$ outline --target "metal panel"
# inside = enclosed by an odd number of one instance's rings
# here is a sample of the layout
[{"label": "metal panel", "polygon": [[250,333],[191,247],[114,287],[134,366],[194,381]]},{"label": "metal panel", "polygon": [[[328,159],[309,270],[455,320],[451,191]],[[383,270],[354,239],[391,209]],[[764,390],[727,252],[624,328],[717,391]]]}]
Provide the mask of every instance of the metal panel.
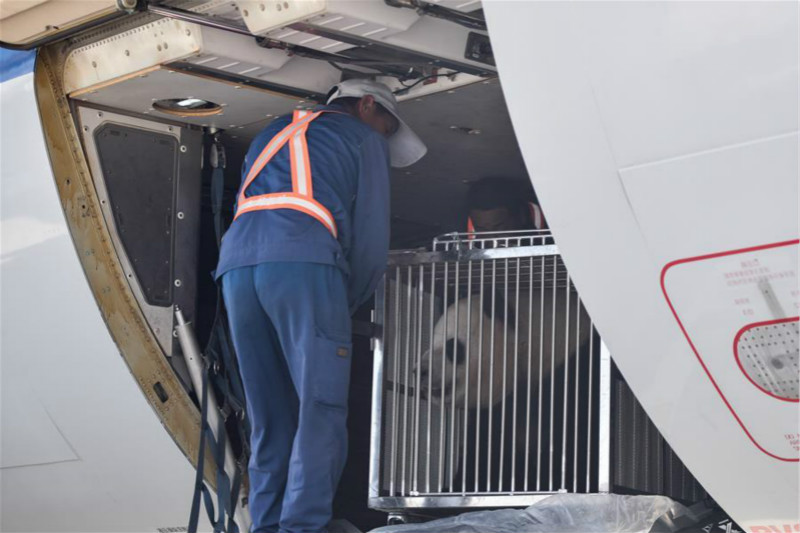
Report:
[{"label": "metal panel", "polygon": [[251,87],[166,68],[159,69],[120,81],[114,85],[101,88],[93,92],[82,93],[75,98],[93,105],[105,106],[131,113],[150,115],[155,119],[176,120],[175,116],[165,114],[151,107],[154,101],[162,99],[191,97],[206,100],[222,106],[223,110],[219,113],[208,116],[179,117],[180,121],[191,125],[211,127],[227,131],[233,135],[251,138],[255,135],[277,116],[290,112],[298,106],[302,100]]},{"label": "metal panel", "polygon": [[[86,151],[103,214],[111,230],[115,248],[134,294],[163,350],[170,356],[174,349],[172,304],[178,304],[191,320],[194,316],[197,276],[196,265],[199,241],[201,139],[202,132],[84,107],[79,107],[78,112]],[[153,198],[154,202],[162,204],[158,213],[150,212],[153,216],[164,217],[153,227],[155,231],[171,232],[169,236],[163,235],[162,246],[155,246],[156,232],[144,236],[139,231],[128,240],[125,233],[131,231],[125,217],[137,216],[136,205],[128,202],[136,187],[140,187],[140,200],[151,194],[157,196],[169,194],[169,198]],[[174,144],[175,153],[166,175],[163,168],[146,168],[155,157],[151,146],[160,146],[158,141]],[[139,277],[155,264],[169,262],[169,294],[163,294],[163,271],[159,275],[158,288],[148,287],[152,276]],[[125,158],[103,163],[104,151],[113,146],[97,142],[104,132],[111,138],[117,138],[124,142],[113,144],[114,151],[127,150]],[[158,297],[148,299],[148,290],[159,292]],[[129,206],[127,211],[117,212],[117,207]],[[116,187],[123,179],[127,184],[124,188]],[[163,183],[171,179],[173,184]]]},{"label": "metal panel", "polygon": [[173,202],[175,193],[179,150],[178,140],[173,136],[112,123],[105,123],[94,131],[94,138],[114,220],[121,242],[131,260],[134,273],[141,286],[146,301],[151,305],[168,306],[172,304],[173,288],[173,250],[174,211]]}]

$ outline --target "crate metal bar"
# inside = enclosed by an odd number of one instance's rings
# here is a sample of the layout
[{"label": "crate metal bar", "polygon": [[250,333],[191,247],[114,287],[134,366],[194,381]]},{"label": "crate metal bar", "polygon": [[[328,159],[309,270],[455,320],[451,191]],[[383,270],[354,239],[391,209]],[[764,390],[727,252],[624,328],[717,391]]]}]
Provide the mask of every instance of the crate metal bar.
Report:
[{"label": "crate metal bar", "polygon": [[410,399],[408,394],[410,350],[411,346],[412,318],[413,287],[412,274],[412,266],[407,266],[407,292],[405,337],[405,366],[403,383],[405,392],[403,402],[403,431],[401,436],[403,444],[402,447],[401,478],[400,489],[402,494],[406,494],[406,476],[408,437],[408,404]]},{"label": "crate metal bar", "polygon": [[[520,307],[520,275],[521,263],[519,257],[516,260],[516,278],[515,301],[514,355],[513,376],[514,384],[513,388],[512,415],[512,434],[511,463],[511,492],[513,493],[516,488],[516,455],[517,433],[517,411],[518,369],[519,347],[519,330],[520,326],[519,319],[520,315],[519,311]],[[530,322],[530,316],[527,321]]]},{"label": "crate metal bar", "polygon": [[389,266],[403,266],[434,263],[471,262],[485,260],[515,258],[526,258],[538,256],[549,256],[558,255],[558,247],[554,245],[544,245],[540,246],[531,246],[500,248],[477,248],[467,249],[455,248],[442,251],[427,252],[409,251],[398,251],[389,253],[388,262]]},{"label": "crate metal bar", "polygon": [[[492,261],[492,295],[491,322],[492,326],[490,330],[490,358],[489,363],[490,367],[489,371],[490,375],[489,380],[489,398],[493,400],[494,384],[495,339],[495,326],[496,294],[497,290],[496,285],[496,261]],[[491,492],[491,469],[492,443],[493,439],[489,437],[487,448],[487,492]],[[488,430],[491,434],[493,427],[493,410],[490,404],[488,411]]]},{"label": "crate metal bar", "polygon": [[[526,401],[527,410],[526,415],[525,450],[525,458],[524,465],[525,475],[523,487],[523,491],[527,492],[529,487],[529,469],[530,447],[531,405],[531,378],[533,334],[533,290],[528,299],[529,306],[528,311],[528,327],[527,338],[528,342],[526,392],[527,396]],[[529,263],[529,275],[530,285],[533,286],[533,259]]]},{"label": "crate metal bar", "polygon": [[545,283],[545,267],[546,259],[543,255],[541,258],[541,276],[540,285],[542,293],[540,299],[539,350],[538,354],[539,366],[538,410],[537,429],[537,466],[536,470],[537,474],[536,488],[537,492],[541,490],[541,458],[542,436],[542,414],[543,392],[543,372],[544,350],[544,328],[545,324],[544,315],[544,305],[545,295],[544,291]]},{"label": "crate metal bar", "polygon": [[577,299],[576,306],[576,313],[575,356],[575,380],[574,403],[573,462],[573,478],[572,491],[578,491],[578,453],[579,431],[579,400],[580,378],[580,353],[581,349],[580,342],[581,315],[582,305],[579,299]]},{"label": "crate metal bar", "polygon": [[[477,406],[475,444],[476,451],[475,454],[475,492],[479,491],[479,480],[480,442],[481,404],[482,397],[481,392],[482,379],[479,377],[477,385]],[[484,317],[485,313],[481,312],[479,319],[478,356],[478,369],[479,376],[483,369],[483,333]],[[481,282],[479,301],[481,310],[484,306],[484,284]],[[481,280],[484,280],[485,268],[485,260],[480,260],[480,270]]]},{"label": "crate metal bar", "polygon": [[[456,361],[458,361],[459,318],[460,310],[460,305],[456,304],[454,312],[454,331],[453,356],[451,363],[452,370],[451,409],[450,418],[449,477],[449,488],[452,490],[454,478],[455,445],[456,417],[456,401],[457,381],[457,368]],[[459,280],[459,263],[455,263],[454,271],[455,283],[454,295],[456,300],[459,298],[458,286]]]},{"label": "crate metal bar", "polygon": [[389,511],[412,509],[423,509],[438,508],[447,509],[470,508],[493,508],[528,507],[558,492],[538,492],[540,493],[510,495],[490,493],[464,496],[445,493],[414,497],[373,497],[369,499],[369,506],[374,509]]},{"label": "crate metal bar", "polygon": [[419,492],[419,483],[420,429],[421,375],[420,370],[422,362],[422,344],[424,315],[423,311],[424,299],[424,265],[419,265],[418,284],[418,310],[419,316],[417,334],[417,345],[415,359],[415,370],[414,374],[415,382],[415,401],[414,441],[413,487],[413,492]]},{"label": "crate metal bar", "polygon": [[564,359],[565,363],[563,386],[562,416],[561,467],[561,490],[566,490],[567,436],[568,395],[568,383],[570,363],[569,351],[570,325],[570,282],[568,278],[565,290],[566,302],[564,344]]},{"label": "crate metal bar", "polygon": [[586,445],[587,454],[586,483],[586,492],[591,491],[591,461],[592,453],[591,442],[593,417],[592,402],[592,392],[594,368],[594,333],[591,319],[589,325],[590,326],[589,349],[588,348],[589,359],[588,366],[589,370],[588,385],[588,404],[587,413],[588,417],[587,426],[588,427]]},{"label": "crate metal bar", "polygon": [[[401,270],[398,265],[395,269],[395,316],[394,353],[393,370],[391,380],[396,384],[399,371],[400,358],[395,355],[400,353],[400,333],[401,303],[400,293],[401,287]],[[398,391],[399,387],[392,387],[392,433],[391,446],[392,450],[390,460],[390,486],[389,491],[390,495],[394,495],[395,490],[397,454],[398,404]]]},{"label": "crate metal bar", "polygon": [[[433,373],[429,370],[428,374],[427,405],[427,429],[426,452],[426,492],[431,493],[431,452],[432,440],[431,436],[432,430],[432,403],[430,400],[432,397],[432,379]],[[432,369],[434,364],[433,357],[434,335],[434,322],[431,318],[430,326],[428,360],[428,368]],[[436,265],[434,262],[431,266],[431,294],[435,295],[435,277]],[[431,317],[434,317],[435,303],[435,298],[431,296],[430,309]]]},{"label": "crate metal bar", "polygon": [[373,321],[376,325],[376,330],[382,333],[375,336],[373,347],[373,382],[371,414],[371,438],[369,472],[369,493],[371,497],[377,497],[380,493],[381,449],[384,385],[384,347],[385,295],[387,288],[385,276],[379,283],[376,289],[375,311],[373,313]]},{"label": "crate metal bar", "polygon": [[[441,370],[441,384],[440,391],[443,395],[445,390],[446,368],[446,349],[447,335],[448,311],[447,299],[448,289],[448,280],[449,268],[448,263],[444,263],[445,272],[444,277],[444,322],[445,326],[442,332]],[[442,492],[444,473],[444,463],[441,459],[444,453],[445,411],[445,401],[440,401],[440,424],[439,447],[439,462],[437,492]]]},{"label": "crate metal bar", "polygon": [[598,492],[605,493],[610,492],[610,465],[611,441],[610,437],[611,405],[611,360],[610,353],[604,342],[600,341],[600,374],[599,409],[598,462]]},{"label": "crate metal bar", "polygon": [[[463,421],[464,429],[463,433],[462,466],[462,483],[461,483],[463,494],[466,495],[467,481],[467,472],[468,444],[469,435],[468,429],[470,379],[471,343],[467,341],[465,349],[466,366],[465,383],[464,412]],[[472,301],[472,268],[469,267],[467,277],[467,301],[466,338],[471,340]]]},{"label": "crate metal bar", "polygon": [[504,299],[503,303],[504,307],[503,320],[504,324],[503,333],[503,358],[501,414],[500,446],[500,456],[498,472],[498,490],[503,490],[503,483],[505,440],[506,410],[507,386],[508,342],[508,317],[509,313],[508,304],[506,298],[508,294],[508,258],[504,258],[504,273]]},{"label": "crate metal bar", "polygon": [[[548,440],[549,442],[549,477],[548,490],[553,491],[554,449],[554,437],[555,393],[555,389],[553,381],[551,379],[550,390],[550,411]],[[550,351],[551,359],[551,376],[552,374],[552,369],[555,368],[555,349],[556,327],[557,295],[556,277],[555,274],[557,266],[557,259],[554,255],[553,260],[552,297],[551,340],[551,347]]]}]

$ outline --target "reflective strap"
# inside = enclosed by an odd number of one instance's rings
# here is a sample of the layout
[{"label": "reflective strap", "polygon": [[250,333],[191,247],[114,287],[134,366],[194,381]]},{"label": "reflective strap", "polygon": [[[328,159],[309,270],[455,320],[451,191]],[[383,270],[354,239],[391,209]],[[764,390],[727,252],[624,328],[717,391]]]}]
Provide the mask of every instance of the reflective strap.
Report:
[{"label": "reflective strap", "polygon": [[255,160],[248,173],[239,196],[239,202],[245,200],[245,194],[247,189],[264,168],[266,165],[289,140],[296,131],[306,125],[319,116],[323,112],[316,112],[302,117],[299,121],[294,121],[278,133],[267,145]]},{"label": "reflective strap", "polygon": [[237,217],[246,212],[260,210],[285,209],[294,209],[305,213],[315,218],[319,221],[331,232],[334,237],[338,236],[337,230],[334,219],[330,212],[320,203],[308,197],[294,193],[277,193],[273,194],[268,194],[247,198],[239,204],[236,215]]},{"label": "reflective strap", "polygon": [[[313,199],[313,187],[311,167],[306,135],[309,124],[325,111],[313,112],[297,109],[293,114],[293,121],[276,135],[267,145],[250,168],[239,195],[234,220],[244,213],[257,210],[292,209],[308,214],[322,223],[336,239],[338,234],[334,218],[322,204]],[[246,190],[269,162],[287,142],[289,144],[291,169],[292,193],[275,193],[246,197]]]},{"label": "reflective strap", "polygon": [[[306,138],[306,132],[310,123],[310,121],[297,128],[291,138],[290,145],[290,155],[293,191],[304,196],[313,197],[313,189],[311,177],[311,169]],[[304,111],[294,111],[294,124],[303,119],[310,112]]]}]

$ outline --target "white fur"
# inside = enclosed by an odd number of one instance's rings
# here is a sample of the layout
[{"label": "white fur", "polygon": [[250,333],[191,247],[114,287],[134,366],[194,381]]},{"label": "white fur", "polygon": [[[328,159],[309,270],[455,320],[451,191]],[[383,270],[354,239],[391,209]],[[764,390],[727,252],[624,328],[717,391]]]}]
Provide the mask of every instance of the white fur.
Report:
[{"label": "white fur", "polygon": [[[586,342],[590,336],[589,318],[582,306],[580,312],[580,334],[576,340],[576,297],[570,297],[568,346],[565,345],[567,325],[567,293],[563,289],[555,291],[555,317],[553,313],[554,298],[552,289],[520,294],[518,307],[515,300],[507,303],[513,311],[503,318],[484,313],[479,298],[473,296],[470,304],[465,298],[449,306],[447,313],[438,320],[434,329],[433,350],[427,350],[422,356],[419,369],[421,394],[436,402],[444,400],[448,405],[455,399],[456,407],[471,409],[490,407],[512,393],[515,384],[525,385],[530,372],[530,383],[534,391],[538,386],[540,372],[544,378],[554,369],[563,364],[567,348],[571,353]],[[461,353],[454,359],[461,364],[453,364],[445,355],[444,350],[447,340],[457,336],[468,353]],[[483,298],[491,298],[492,294],[485,294]],[[553,322],[555,318],[555,336]]]}]

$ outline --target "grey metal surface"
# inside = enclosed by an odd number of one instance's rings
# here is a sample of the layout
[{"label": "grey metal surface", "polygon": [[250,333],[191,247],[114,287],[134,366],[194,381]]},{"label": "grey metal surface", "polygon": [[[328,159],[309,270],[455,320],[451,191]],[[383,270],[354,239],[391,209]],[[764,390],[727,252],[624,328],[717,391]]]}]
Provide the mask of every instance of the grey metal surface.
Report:
[{"label": "grey metal surface", "polygon": [[539,493],[518,494],[512,495],[491,493],[470,495],[466,496],[446,494],[433,494],[425,496],[395,497],[371,497],[369,503],[371,508],[383,510],[420,509],[502,508],[513,507],[527,507],[559,492],[537,492]]},{"label": "grey metal surface", "polygon": [[688,501],[695,501],[706,496],[706,492],[672,450],[650,419],[617,369],[612,364],[610,369],[611,397],[610,406],[613,432],[610,436],[610,444],[612,467],[609,480],[611,491],[616,492],[651,493],[662,494],[677,500]]},{"label": "grey metal surface", "polygon": [[152,14],[184,21],[204,26],[227,31],[246,36],[253,36],[246,27],[229,20],[187,10],[158,4],[148,3],[146,6],[146,11]]}]

